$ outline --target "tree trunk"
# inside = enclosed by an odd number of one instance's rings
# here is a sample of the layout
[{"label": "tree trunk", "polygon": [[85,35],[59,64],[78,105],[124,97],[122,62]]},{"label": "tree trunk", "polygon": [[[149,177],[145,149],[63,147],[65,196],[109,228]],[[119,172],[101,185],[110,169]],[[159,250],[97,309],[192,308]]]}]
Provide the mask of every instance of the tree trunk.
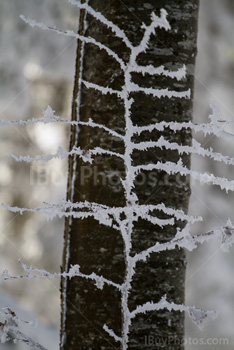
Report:
[{"label": "tree trunk", "polygon": [[[156,67],[163,65],[166,70],[176,71],[186,64],[187,70],[186,78],[179,81],[171,76],[132,73],[132,82],[146,88],[165,89],[182,93],[191,89],[191,98],[174,96],[157,98],[142,91],[131,92],[129,96],[134,100],[130,106],[131,118],[133,125],[145,126],[163,121],[190,121],[192,116],[192,105],[198,10],[198,0],[168,1],[164,0],[130,1],[110,1],[90,0],[88,4],[124,31],[132,44],[136,47],[141,42],[145,29],[141,24],[150,25],[152,11],[160,17],[160,9],[164,8],[167,12],[171,29],[167,31],[163,28],[156,28],[155,35],[151,35],[147,50],[137,56],[137,63],[142,66],[152,65]],[[121,346],[102,328],[106,324],[119,337],[124,334],[123,324],[124,320],[121,291],[105,283],[102,290],[91,280],[79,277],[63,279],[61,284],[62,292],[61,350],[112,349]],[[83,124],[71,128],[70,150],[75,146],[83,149],[83,158],[72,156],[69,160],[69,170],[67,200],[73,203],[86,201],[113,207],[131,207],[135,195],[126,196],[126,189],[121,181],[126,175],[126,166],[122,158],[111,154],[95,155],[92,164],[83,161],[89,155],[88,150],[98,147],[125,155],[126,147],[123,139],[115,137],[103,128],[94,128]],[[78,40],[76,71],[72,111],[72,120],[89,122],[90,117],[94,122],[105,126],[119,134],[125,136],[129,129],[124,117],[126,106],[122,97],[112,94],[103,94],[95,89],[87,87],[81,80],[120,91],[125,83],[124,73],[119,64],[105,51],[90,43],[83,44]],[[110,227],[91,217],[81,219],[70,216],[65,222],[65,244],[62,270],[68,271],[71,265],[79,264],[81,272],[88,275],[93,272],[120,285],[126,280],[127,254],[126,242],[116,228],[119,223],[113,219]],[[131,290],[126,300],[130,311],[149,301],[158,302],[166,293],[168,301],[180,304],[184,302],[185,257],[183,250],[176,249],[153,254],[145,261],[137,262],[135,272],[131,282]],[[183,349],[184,317],[182,313],[165,309],[137,315],[132,321],[128,341],[128,349],[162,349]],[[189,178],[178,174],[170,174],[161,170],[142,170],[135,179],[135,187],[132,192],[137,196],[137,205],[156,205],[164,203],[166,207],[187,211],[190,191]],[[177,229],[184,227],[185,221],[176,220],[175,225],[159,226],[141,218],[133,222],[131,256],[144,250],[158,242],[168,242],[174,237]],[[129,60],[130,48],[105,25],[81,9],[79,27],[79,34],[94,38],[114,51],[126,64]],[[177,151],[154,147],[147,150],[135,150],[132,154],[132,166],[152,164],[159,162],[178,162],[179,158],[189,167],[190,159],[188,155],[179,155]],[[131,139],[137,143],[147,141],[157,141],[162,135],[166,140],[183,145],[191,145],[191,131],[186,129],[176,132],[167,127],[161,131],[143,132],[139,135],[135,134]],[[160,219],[169,219],[170,215],[155,209],[154,214]],[[122,214],[119,221],[127,223],[127,214]]]}]

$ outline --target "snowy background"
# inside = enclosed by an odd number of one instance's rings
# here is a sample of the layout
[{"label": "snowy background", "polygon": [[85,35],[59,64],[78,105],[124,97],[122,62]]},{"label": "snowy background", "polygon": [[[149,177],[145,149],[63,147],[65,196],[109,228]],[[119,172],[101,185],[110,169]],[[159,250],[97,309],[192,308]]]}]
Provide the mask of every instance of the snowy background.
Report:
[{"label": "snowy background", "polygon": [[[195,94],[194,119],[197,123],[208,121],[207,117],[211,112],[209,105],[210,99],[214,101],[220,109],[221,119],[227,120],[232,119],[234,115],[233,111],[234,105],[233,95],[234,91],[234,38],[232,34],[234,30],[234,2],[230,0],[200,0],[200,10],[198,40],[198,52],[195,82]],[[214,347],[218,349],[233,349],[234,341],[234,296],[233,292],[234,288],[233,268],[234,264],[234,249],[231,248],[229,254],[222,253],[217,243],[203,245],[197,250],[188,255],[188,267],[186,279],[186,303],[194,304],[198,307],[218,310],[220,316],[214,321],[208,323],[202,333],[187,319],[186,336],[188,342],[188,337],[194,338],[194,344],[186,346],[188,350],[196,349],[203,350]],[[190,204],[190,212],[194,215],[200,213],[204,218],[204,222],[194,227],[194,233],[207,232],[212,229],[225,225],[228,217],[234,220],[234,193],[227,194],[213,186],[201,186],[192,181],[192,194]],[[231,180],[234,176],[233,168],[222,165],[217,162],[211,162],[204,158],[200,159],[194,158],[192,164],[196,169],[215,173],[218,176],[225,176]],[[234,151],[234,142],[229,139],[217,139],[213,137],[207,137],[205,141],[200,139],[203,146],[211,147],[218,151],[233,157]],[[213,338],[214,344],[195,345],[202,337],[206,343],[209,338]],[[228,345],[222,345],[222,338],[228,339]],[[228,131],[234,134],[234,129]]]},{"label": "snowy background", "polygon": [[[63,0],[0,0],[0,119],[6,120],[42,117],[41,110],[46,108],[48,104],[63,118],[69,119],[73,81],[76,40],[28,27],[18,18],[21,14],[62,29],[72,29],[76,31],[78,10]],[[16,162],[8,158],[7,153],[38,155],[55,153],[60,144],[65,150],[68,146],[68,128],[63,125],[36,125],[24,127],[5,127],[0,129],[0,178],[1,202],[26,207],[40,206],[42,202],[55,202],[65,198],[67,162],[59,160],[31,165]],[[210,99],[213,99],[219,107],[223,119],[233,119],[234,63],[234,0],[201,0],[198,42],[198,54],[196,76],[195,105],[194,109],[196,122],[208,121]],[[214,321],[209,321],[202,333],[188,320],[186,324],[186,341],[191,343],[186,346],[186,350],[199,349],[206,349],[211,346],[200,344],[202,337],[205,343],[209,338],[217,339],[216,349],[232,349],[234,341],[234,280],[233,276],[234,254],[232,248],[229,254],[221,253],[217,245],[208,243],[188,255],[188,269],[186,279],[186,304],[194,304],[198,307],[219,310],[219,317]],[[8,269],[11,274],[22,274],[18,261],[20,257],[26,264],[33,264],[38,268],[53,271],[60,271],[63,236],[63,221],[58,219],[48,223],[43,214],[26,214],[22,216],[0,209],[1,224],[0,245],[0,270]],[[11,281],[0,286],[0,307],[9,305],[25,319],[38,319],[39,328],[31,330],[30,336],[49,349],[58,349],[60,308],[59,301],[59,280],[31,281],[22,282]],[[203,224],[194,226],[194,233],[202,233],[224,225],[228,217],[234,220],[233,206],[234,202],[234,195],[222,193],[215,187],[193,183],[190,210],[192,215],[203,215],[205,219]],[[218,163],[211,163],[205,159],[193,158],[193,167],[199,170],[213,172],[218,176],[226,176],[233,180],[233,170]],[[199,140],[203,145],[227,153],[233,157],[234,143],[229,140],[218,140],[213,137]],[[20,345],[0,345],[0,349],[22,349],[27,348]],[[221,345],[221,338],[227,338],[229,345]]]},{"label": "snowy background", "polygon": [[[30,28],[18,17],[22,14],[62,29],[70,28],[76,31],[77,26],[78,10],[63,0],[1,0],[0,5],[0,119],[7,120],[33,118],[42,118],[41,110],[46,108],[48,104],[63,118],[69,119],[71,114],[70,110],[73,82],[76,41],[71,39],[47,32]],[[7,153],[38,155],[56,153],[59,144],[67,150],[69,141],[69,129],[64,125],[37,125],[23,127],[5,127],[0,129],[0,178],[1,202],[28,207],[41,206],[41,202],[57,202],[66,196],[67,161],[55,160],[48,163],[37,163],[33,165],[18,163],[8,157]],[[1,271],[8,269],[11,274],[22,274],[22,270],[19,265],[18,258],[22,259],[27,264],[51,271],[60,271],[63,237],[63,220],[47,221],[45,215],[16,215],[1,209],[0,262]],[[32,337],[49,349],[58,349],[59,337],[60,302],[59,279],[55,280],[23,281],[6,283],[0,287],[0,306],[10,305],[17,312],[19,305],[23,311],[22,317],[29,320],[36,318],[44,325],[43,332],[32,330]],[[21,349],[20,345],[12,345],[12,349]],[[0,349],[8,349],[7,345],[0,345]],[[32,313],[25,316],[25,311]]]}]

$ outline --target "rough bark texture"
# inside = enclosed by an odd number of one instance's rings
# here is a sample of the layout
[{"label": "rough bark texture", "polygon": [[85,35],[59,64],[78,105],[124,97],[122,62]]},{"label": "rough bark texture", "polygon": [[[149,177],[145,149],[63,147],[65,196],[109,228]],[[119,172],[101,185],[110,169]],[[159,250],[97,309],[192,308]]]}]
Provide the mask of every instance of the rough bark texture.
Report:
[{"label": "rough bark texture", "polygon": [[[149,24],[152,11],[159,15],[161,7],[168,11],[168,20],[172,27],[172,31],[156,30],[156,36],[152,36],[147,52],[139,55],[138,60],[141,65],[151,64],[156,67],[162,65],[171,70],[176,70],[185,64],[188,71],[187,78],[179,82],[175,79],[137,74],[133,74],[133,80],[142,86],[181,91],[193,88],[198,9],[198,0],[183,0],[179,1],[155,0],[141,1],[137,0],[111,1],[90,0],[89,4],[125,31],[134,46],[139,43],[143,35],[142,22]],[[93,283],[80,278],[62,281],[62,311],[61,350],[111,349],[120,347],[103,329],[105,322],[121,337],[121,314],[120,293],[110,286],[104,286],[103,290],[97,289]],[[124,108],[122,101],[113,95],[103,95],[93,89],[87,89],[82,84],[80,100],[77,102],[78,82],[81,72],[80,68],[83,64],[82,79],[118,90],[123,84],[123,75],[118,64],[105,53],[92,45],[86,44],[84,48],[85,54],[81,63],[81,44],[78,43],[77,71],[75,81],[72,118],[87,122],[90,117],[95,121],[123,134],[125,130]],[[66,219],[63,269],[68,269],[70,265],[79,264],[82,272],[88,274],[94,272],[118,283],[122,283],[125,275],[125,268],[122,239],[116,230],[99,224],[92,218],[82,220],[76,219]],[[147,301],[159,301],[162,296],[167,294],[168,300],[178,303],[184,303],[185,256],[181,249],[152,255],[146,263],[138,263],[129,298],[129,306],[131,310]],[[71,157],[68,184],[68,199],[74,202],[86,200],[111,206],[126,206],[124,193],[120,180],[125,171],[123,161],[117,158],[106,156],[97,156],[91,167],[78,158],[76,164]],[[160,349],[164,347],[178,350],[183,349],[184,317],[181,313],[163,310],[137,316],[131,326],[129,349]],[[162,171],[140,173],[136,182],[135,190],[139,198],[139,204],[156,204],[164,202],[166,206],[187,211],[190,190],[189,179],[179,175],[169,175]],[[190,121],[192,116],[192,99],[165,98],[157,99],[139,92],[131,95],[136,99],[132,107],[132,120],[134,124],[145,125],[160,121]],[[98,146],[120,153],[124,153],[124,144],[103,131],[85,126],[71,129],[71,146],[79,146],[83,149],[88,149]],[[174,227],[168,226],[161,228],[143,220],[134,225],[132,253],[139,252],[157,242],[166,242],[175,235],[176,227],[181,227],[185,223],[177,222]],[[113,33],[102,24],[88,15],[85,35],[90,36],[112,48],[123,59],[128,60],[129,51],[120,39],[116,38]],[[179,158],[178,153],[157,149],[133,153],[134,165],[169,161],[176,162]],[[191,142],[191,131],[185,130],[175,133],[166,128],[162,133],[157,132],[141,134],[135,141],[156,140],[161,135],[174,142],[185,145]],[[84,32],[84,12],[81,10],[80,33]],[[189,156],[182,156],[183,162],[189,165]],[[157,213],[158,217],[165,218],[165,214]]]}]

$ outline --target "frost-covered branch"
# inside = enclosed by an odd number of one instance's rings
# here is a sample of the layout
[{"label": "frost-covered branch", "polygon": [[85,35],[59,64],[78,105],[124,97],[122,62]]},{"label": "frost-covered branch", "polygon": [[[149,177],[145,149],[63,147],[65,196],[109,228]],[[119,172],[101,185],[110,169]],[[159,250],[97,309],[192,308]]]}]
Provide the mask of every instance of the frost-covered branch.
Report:
[{"label": "frost-covered branch", "polygon": [[104,330],[112,337],[113,337],[116,342],[118,342],[122,343],[122,338],[116,335],[113,330],[112,330],[105,324],[103,327]]},{"label": "frost-covered branch", "polygon": [[88,126],[94,128],[98,128],[103,130],[107,132],[114,137],[124,140],[124,136],[102,124],[96,123],[90,118],[89,118],[88,122],[79,121],[71,120],[66,120],[59,117],[54,114],[55,111],[49,106],[48,105],[46,109],[42,111],[43,113],[43,118],[39,119],[33,119],[35,118],[24,120],[0,120],[0,126],[4,126],[21,125],[23,126],[33,124],[41,123],[45,124],[52,123],[59,123],[78,126],[81,125]]},{"label": "frost-covered branch", "polygon": [[176,247],[180,248],[184,248],[190,251],[194,250],[199,242],[201,244],[205,242],[209,242],[212,238],[220,241],[220,247],[222,251],[227,252],[234,242],[234,226],[230,220],[228,220],[225,226],[219,229],[210,231],[210,232],[203,234],[192,236],[190,232],[190,224],[187,224],[184,229],[178,231],[176,235],[173,239],[168,242],[164,243],[160,243],[158,242],[154,245],[143,251],[135,255],[132,259],[135,267],[136,262],[141,261],[145,261],[149,258],[152,253],[159,253],[163,251],[176,249]]},{"label": "frost-covered branch", "polygon": [[85,162],[92,163],[93,159],[92,156],[97,155],[104,155],[115,156],[120,158],[123,159],[123,155],[119,153],[103,149],[99,147],[92,149],[87,150],[83,150],[79,147],[75,147],[70,151],[69,152],[65,151],[60,147],[59,147],[56,154],[44,156],[37,156],[31,157],[27,155],[25,156],[17,156],[13,154],[7,154],[11,157],[18,162],[22,161],[27,162],[39,161],[43,161],[47,162],[53,159],[59,158],[62,159],[67,158],[72,155],[77,155]]},{"label": "frost-covered branch", "polygon": [[112,30],[116,37],[117,37],[121,38],[127,47],[132,50],[134,48],[133,47],[123,30],[122,30],[116,25],[112,22],[110,21],[99,12],[94,10],[91,6],[88,5],[88,3],[81,3],[81,1],[71,0],[69,0],[70,3],[77,6],[78,7],[85,10],[90,14],[96,19],[106,26]]},{"label": "frost-covered branch", "polygon": [[143,75],[147,74],[152,75],[162,75],[166,77],[175,78],[179,81],[185,78],[186,74],[186,67],[184,64],[182,68],[181,68],[176,71],[170,71],[164,68],[166,67],[163,66],[155,67],[152,65],[144,66],[136,65],[134,68],[134,72],[139,73],[140,73]]},{"label": "frost-covered branch", "polygon": [[46,214],[50,220],[57,216],[61,218],[63,216],[67,217],[71,216],[79,218],[84,218],[91,216],[108,226],[112,226],[113,222],[112,216],[115,219],[119,219],[123,213],[124,215],[136,222],[140,218],[145,219],[161,226],[169,224],[174,224],[174,219],[159,219],[151,214],[156,211],[161,211],[168,215],[173,216],[178,220],[185,221],[192,223],[202,221],[202,217],[195,217],[187,215],[181,210],[167,207],[163,204],[153,205],[140,205],[136,204],[128,207],[109,207],[101,204],[88,202],[88,201],[73,203],[68,201],[61,204],[46,204],[44,208],[31,208],[13,207],[2,203],[2,207],[12,212],[23,214],[24,212],[41,213]]},{"label": "frost-covered branch", "polygon": [[203,148],[200,143],[198,143],[194,138],[192,141],[192,146],[184,145],[180,145],[174,142],[167,141],[162,135],[158,140],[159,141],[148,141],[136,143],[133,144],[133,149],[143,151],[148,149],[157,147],[162,148],[164,147],[169,150],[174,150],[178,151],[179,154],[184,154],[182,153],[200,155],[204,157],[208,157],[216,161],[220,161],[226,164],[230,165],[234,165],[234,159],[230,157],[222,155],[222,154],[214,152],[212,148],[208,149]]},{"label": "frost-covered branch", "polygon": [[55,33],[78,39],[87,44],[92,44],[96,46],[101,50],[102,50],[106,51],[108,55],[112,57],[119,63],[121,68],[124,69],[126,68],[124,61],[112,50],[105,45],[104,45],[99,42],[98,42],[93,38],[83,36],[78,34],[71,30],[64,31],[57,29],[58,28],[48,26],[42,23],[40,23],[34,20],[29,18],[22,15],[20,17],[24,22],[28,24],[32,27],[36,27],[45,30],[47,30],[55,32]]},{"label": "frost-covered branch", "polygon": [[167,12],[165,9],[161,9],[160,13],[160,17],[158,17],[153,11],[151,14],[151,22],[149,26],[144,25],[143,23],[142,27],[144,30],[144,34],[140,44],[132,49],[132,57],[133,55],[135,59],[140,53],[145,52],[148,46],[151,35],[154,34],[155,36],[155,29],[158,28],[162,28],[166,30],[167,30],[171,29],[170,25],[166,17],[167,17]]},{"label": "frost-covered branch", "polygon": [[138,85],[134,83],[131,83],[129,90],[131,92],[143,92],[147,95],[151,95],[158,98],[164,97],[173,98],[171,97],[182,98],[190,98],[191,96],[191,90],[189,89],[186,91],[180,91],[182,92],[176,91],[171,91],[167,88],[163,89],[145,88],[141,87]]},{"label": "frost-covered branch", "polygon": [[89,127],[96,128],[94,127],[102,129],[106,131],[111,135],[115,137],[123,140],[124,138],[124,136],[105,126],[104,125],[93,122],[94,121],[90,118],[88,122],[83,122],[81,121],[77,122],[78,125],[91,126]]},{"label": "frost-covered branch", "polygon": [[132,320],[137,314],[141,313],[145,313],[151,311],[155,311],[160,310],[165,308],[170,311],[175,310],[173,311],[185,312],[189,315],[197,326],[201,329],[203,329],[204,323],[204,322],[208,317],[212,319],[214,319],[217,317],[217,313],[215,311],[199,309],[193,306],[186,306],[182,304],[180,305],[176,304],[172,301],[171,303],[166,300],[166,296],[165,296],[161,298],[161,299],[158,303],[148,302],[143,305],[139,306],[133,311],[131,312],[130,317]]},{"label": "frost-covered branch", "polygon": [[[180,154],[196,154],[234,166],[234,159],[215,152],[211,149],[205,149],[197,141],[193,140],[192,145],[181,145],[171,142],[162,136],[156,140],[136,143],[133,139],[144,132],[163,131],[167,128],[174,132],[186,129],[196,132],[201,132],[205,135],[212,134],[218,136],[233,136],[224,130],[225,126],[234,121],[225,122],[221,121],[216,107],[212,104],[213,113],[210,117],[210,122],[198,125],[191,122],[167,122],[163,121],[153,124],[143,126],[133,125],[131,114],[135,93],[150,95],[156,98],[190,98],[191,90],[181,91],[169,90],[167,86],[163,88],[145,87],[140,86],[132,81],[132,74],[137,73],[143,75],[159,75],[180,81],[186,77],[186,69],[185,64],[176,71],[171,71],[162,66],[155,67],[151,65],[142,66],[137,64],[137,57],[147,50],[152,36],[156,35],[156,29],[159,28],[167,31],[171,29],[166,10],[161,8],[160,17],[151,12],[149,25],[142,24],[143,34],[142,38],[136,47],[132,44],[123,30],[90,6],[88,1],[70,0],[68,1],[90,15],[112,31],[115,37],[120,38],[127,48],[129,57],[124,60],[111,49],[93,38],[84,36],[76,33],[71,30],[63,31],[21,16],[24,21],[33,27],[53,31],[59,34],[78,39],[84,44],[93,45],[103,51],[120,65],[124,79],[123,85],[117,90],[88,81],[82,80],[82,74],[78,83],[80,92],[82,83],[87,89],[94,89],[104,95],[109,94],[114,95],[122,100],[124,108],[125,129],[123,135],[91,119],[87,121],[74,120],[68,121],[56,116],[50,105],[43,112],[44,119],[37,119],[13,121],[0,121],[0,126],[11,125],[25,125],[39,123],[52,123],[56,122],[73,125],[99,129],[122,141],[124,145],[124,154],[98,147],[86,150],[79,147],[73,147],[70,151],[66,151],[59,147],[56,154],[35,157],[9,155],[17,161],[49,161],[56,158],[66,158],[73,155],[74,161],[78,156],[85,162],[91,163],[96,155],[120,158],[125,167],[125,175],[121,180],[125,197],[125,207],[111,207],[101,204],[87,201],[74,203],[70,201],[64,201],[60,204],[45,204],[45,208],[27,208],[11,207],[3,204],[2,206],[12,212],[23,214],[24,212],[41,213],[46,214],[49,219],[67,217],[83,219],[91,217],[100,224],[114,229],[116,234],[122,236],[124,261],[126,269],[123,283],[119,284],[95,273],[87,274],[81,273],[79,265],[67,266],[66,271],[59,273],[52,273],[32,267],[20,262],[25,274],[19,276],[11,276],[6,269],[0,276],[0,283],[11,280],[22,279],[35,279],[60,277],[67,278],[83,278],[93,282],[97,288],[102,289],[104,285],[118,289],[121,294],[121,305],[123,325],[121,337],[104,323],[103,328],[116,342],[121,342],[121,350],[127,350],[131,320],[139,314],[163,309],[186,312],[201,329],[205,319],[209,317],[215,318],[216,312],[197,309],[193,306],[178,305],[163,298],[158,302],[149,301],[142,305],[138,305],[135,310],[130,311],[128,299],[131,291],[136,266],[139,261],[146,261],[152,254],[168,250],[184,248],[190,250],[196,248],[198,243],[202,243],[214,238],[219,239],[221,243],[221,249],[227,251],[234,242],[234,225],[228,221],[226,225],[218,230],[214,230],[204,234],[192,236],[190,232],[190,227],[194,222],[201,221],[201,217],[188,216],[183,210],[166,207],[163,203],[155,205],[139,204],[139,199],[134,191],[135,181],[140,171],[164,171],[169,174],[189,175],[202,183],[212,183],[227,191],[234,190],[234,182],[224,178],[217,177],[213,174],[201,173],[190,169],[183,164],[181,159],[176,163],[167,161],[135,166],[132,159],[134,150],[145,151],[154,148],[163,148],[176,151]],[[135,223],[140,219],[145,220],[154,225],[161,227],[168,225],[174,226],[178,220],[185,222],[185,228],[177,230],[176,236],[166,243],[155,242],[152,246],[134,255],[132,253],[132,238]],[[157,211],[166,214],[164,219],[158,218]],[[29,344],[34,344],[29,337]],[[23,338],[22,334],[18,332],[19,337]],[[81,97],[78,92],[77,101]],[[44,350],[43,346],[37,349]]]},{"label": "frost-covered branch", "polygon": [[20,326],[23,325],[28,325],[33,326],[35,322],[30,322],[22,320],[8,307],[5,307],[0,309],[0,315],[5,319],[4,323],[0,322],[0,339],[1,343],[5,343],[9,341],[13,341],[14,344],[20,343],[24,343],[32,349],[39,350],[47,350],[46,348],[39,344],[29,337],[21,332],[20,330]]},{"label": "frost-covered branch", "polygon": [[201,183],[207,183],[205,184],[211,183],[218,186],[223,190],[225,188],[226,192],[234,190],[234,182],[233,180],[231,181],[225,178],[217,177],[213,174],[204,173],[200,173],[196,171],[188,169],[187,167],[182,164],[182,160],[180,159],[177,163],[171,162],[164,162],[166,163],[159,162],[155,163],[157,164],[152,164],[136,166],[135,165],[134,170],[137,174],[138,173],[142,170],[150,171],[155,170],[160,170],[164,171],[169,174],[175,174],[177,173],[183,176],[185,175],[189,175],[200,182]]},{"label": "frost-covered branch", "polygon": [[197,133],[198,132],[202,132],[206,137],[206,135],[210,135],[212,134],[218,137],[231,138],[233,139],[234,135],[225,131],[223,128],[227,125],[231,123],[234,123],[234,121],[217,121],[217,123],[205,123],[197,124],[190,122],[167,122],[163,121],[153,124],[152,124],[145,126],[134,126],[134,133],[138,134],[139,135],[143,132],[152,132],[153,130],[162,131],[167,128],[168,128],[175,132],[177,131],[181,131],[183,129],[190,129]]},{"label": "frost-covered branch", "polygon": [[25,275],[11,276],[6,269],[0,276],[0,284],[4,283],[4,282],[12,280],[27,279],[44,279],[46,278],[67,277],[70,279],[76,277],[81,277],[93,281],[98,289],[103,289],[105,284],[116,288],[120,290],[123,289],[121,285],[103,277],[93,272],[90,274],[85,274],[80,271],[80,267],[78,264],[74,265],[71,265],[68,272],[56,273],[51,273],[45,270],[37,269],[32,266],[28,266],[19,259],[19,262],[26,273]]},{"label": "frost-covered branch", "polygon": [[88,81],[82,80],[83,84],[89,89],[91,88],[101,92],[103,95],[110,94],[114,94],[121,98],[123,98],[124,97],[123,92],[116,90],[113,89],[108,87],[104,87],[100,85],[89,82]]},{"label": "frost-covered branch", "polygon": [[[225,127],[234,124],[234,120],[218,120],[213,122],[199,124],[195,124],[191,122],[166,122],[164,121],[144,126],[132,126],[133,135],[134,134],[140,135],[143,132],[151,132],[155,130],[162,131],[168,128],[175,132],[184,129],[190,129],[197,133],[198,132],[202,132],[205,136],[213,134],[218,137],[234,138],[234,135],[224,130]],[[88,122],[77,121],[73,120],[66,120],[59,117],[54,114],[54,112],[49,105],[43,112],[44,117],[40,119],[15,120],[0,120],[0,125],[1,127],[5,126],[18,125],[22,126],[39,123],[47,124],[50,123],[59,123],[73,125],[86,125],[92,127],[96,127],[104,130],[115,137],[123,139],[124,136],[116,132],[101,124],[95,122],[90,118]],[[194,138],[192,142],[196,142]]]}]

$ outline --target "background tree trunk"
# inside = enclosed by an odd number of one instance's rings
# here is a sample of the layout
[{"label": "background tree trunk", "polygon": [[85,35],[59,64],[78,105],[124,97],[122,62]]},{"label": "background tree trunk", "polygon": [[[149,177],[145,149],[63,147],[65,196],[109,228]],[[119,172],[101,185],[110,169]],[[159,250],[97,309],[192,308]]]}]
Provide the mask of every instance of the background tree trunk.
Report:
[{"label": "background tree trunk", "polygon": [[[167,10],[171,30],[167,32],[163,29],[156,29],[156,35],[152,35],[148,49],[145,53],[138,56],[138,62],[143,66],[151,64],[155,67],[162,65],[167,69],[177,71],[184,63],[188,69],[186,79],[179,81],[162,75],[152,76],[135,73],[132,77],[134,82],[142,86],[179,91],[193,90],[198,10],[198,1],[185,0],[177,1],[156,0],[140,1],[110,1],[90,0],[89,4],[122,29],[134,46],[139,44],[143,34],[142,23],[150,25],[152,12],[159,16],[161,7]],[[120,346],[102,329],[105,323],[121,337],[122,318],[120,299],[120,292],[113,287],[105,285],[101,291],[91,281],[76,277],[69,280],[62,280],[61,350],[90,349],[112,349]],[[88,122],[89,118],[123,135],[125,131],[124,108],[123,101],[112,95],[103,95],[96,90],[87,88],[80,84],[80,79],[117,90],[124,84],[123,73],[117,63],[103,51],[90,44],[83,45],[78,40],[76,71],[72,113],[72,119]],[[65,244],[62,270],[69,270],[70,265],[80,264],[82,273],[90,274],[94,272],[117,283],[123,283],[125,274],[124,251],[122,238],[114,228],[101,225],[92,218],[80,219],[71,218],[66,220],[65,229]],[[96,156],[91,166],[83,162],[81,158],[74,159],[70,156],[67,199],[73,202],[87,201],[99,203],[113,207],[126,205],[123,187],[120,179],[124,177],[125,171],[123,160],[116,157],[104,155]],[[158,254],[154,253],[146,262],[137,264],[136,273],[133,280],[129,303],[130,311],[148,301],[158,302],[166,293],[168,300],[180,304],[184,302],[185,255],[181,249]],[[155,312],[138,315],[132,324],[129,341],[129,349],[142,349],[146,347],[153,349],[163,348],[163,342],[167,342],[167,349],[183,349],[184,319],[183,314],[166,310]],[[165,171],[140,172],[135,183],[135,191],[139,199],[139,204],[158,204],[163,203],[167,206],[187,211],[190,190],[189,179],[179,175],[168,175]],[[157,98],[138,92],[132,94],[134,102],[131,108],[133,124],[142,126],[162,121],[190,121],[192,116],[192,99],[167,97]],[[97,146],[124,154],[124,143],[100,129],[81,126],[71,128],[70,150],[74,145],[86,151]],[[137,253],[158,242],[166,242],[174,237],[177,227],[183,227],[184,222],[177,221],[175,225],[161,228],[140,219],[134,226],[132,254]],[[82,10],[80,14],[79,33],[92,37],[108,46],[127,62],[129,57],[129,50],[121,39],[117,38],[107,27]],[[138,151],[133,154],[134,165],[169,161],[176,162],[181,158],[176,151],[155,148],[147,151]],[[160,132],[142,133],[135,141],[157,140],[162,134],[169,141],[188,146],[191,142],[191,132],[185,129],[176,133],[167,128]],[[181,155],[183,161],[188,167],[190,160],[189,156]],[[158,212],[156,217],[167,218],[165,214]]]}]

